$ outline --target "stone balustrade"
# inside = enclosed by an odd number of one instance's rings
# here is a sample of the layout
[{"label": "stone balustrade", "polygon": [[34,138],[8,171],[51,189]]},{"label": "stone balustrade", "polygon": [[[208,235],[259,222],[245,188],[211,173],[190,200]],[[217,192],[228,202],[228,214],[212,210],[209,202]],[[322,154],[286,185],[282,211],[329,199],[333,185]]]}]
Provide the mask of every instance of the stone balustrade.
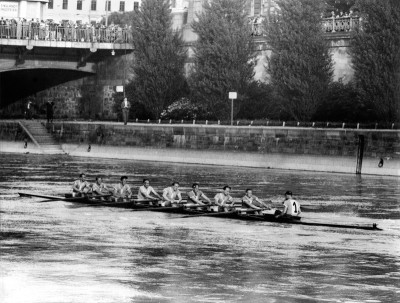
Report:
[{"label": "stone balustrade", "polygon": [[322,25],[324,32],[328,33],[341,32],[348,32],[353,30],[359,26],[361,18],[359,17],[339,17],[337,18],[334,16],[330,18],[324,18],[322,21]]},{"label": "stone balustrade", "polygon": [[[361,17],[353,17],[349,16],[343,17],[336,17],[335,16],[328,18],[323,18],[321,22],[322,24],[323,31],[327,33],[344,32],[349,32],[353,30],[358,27],[361,21]],[[263,36],[263,21],[266,19],[262,16],[250,16],[249,19],[249,23],[251,27],[251,31],[253,36]]]}]

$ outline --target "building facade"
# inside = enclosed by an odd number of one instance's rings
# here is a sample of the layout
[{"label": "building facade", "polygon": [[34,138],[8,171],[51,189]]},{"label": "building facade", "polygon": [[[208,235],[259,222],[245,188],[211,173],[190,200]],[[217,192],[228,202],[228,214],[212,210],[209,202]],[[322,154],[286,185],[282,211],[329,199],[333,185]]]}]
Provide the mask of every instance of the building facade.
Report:
[{"label": "building facade", "polygon": [[142,0],[48,0],[48,4],[45,11],[45,19],[52,19],[59,22],[63,20],[70,20],[76,22],[88,23],[93,22],[99,22],[108,15],[113,12],[124,12],[138,10]]},{"label": "building facade", "polygon": [[28,19],[37,18],[41,19],[45,18],[45,13],[47,6],[48,0],[10,0],[6,1],[0,0],[0,18],[7,19],[25,18]]}]

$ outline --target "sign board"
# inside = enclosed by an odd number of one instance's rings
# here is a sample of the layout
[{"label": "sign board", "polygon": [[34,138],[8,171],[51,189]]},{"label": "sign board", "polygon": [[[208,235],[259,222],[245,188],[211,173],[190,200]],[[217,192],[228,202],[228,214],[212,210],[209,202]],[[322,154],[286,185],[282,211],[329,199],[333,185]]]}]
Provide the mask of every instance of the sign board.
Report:
[{"label": "sign board", "polygon": [[124,91],[124,87],[122,86],[116,86],[116,92],[123,92]]},{"label": "sign board", "polygon": [[5,1],[1,1],[0,4],[0,16],[6,18],[14,18],[18,17],[18,13],[19,3],[17,2]]},{"label": "sign board", "polygon": [[229,92],[229,99],[237,99],[237,92]]}]

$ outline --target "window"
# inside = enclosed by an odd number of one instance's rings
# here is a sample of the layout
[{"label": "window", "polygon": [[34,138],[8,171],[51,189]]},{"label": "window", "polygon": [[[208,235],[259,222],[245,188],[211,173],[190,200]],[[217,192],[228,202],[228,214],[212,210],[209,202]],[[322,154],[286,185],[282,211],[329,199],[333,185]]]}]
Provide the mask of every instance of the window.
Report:
[{"label": "window", "polygon": [[82,10],[82,0],[77,0],[77,10]]},{"label": "window", "polygon": [[138,11],[139,9],[139,2],[134,2],[134,11]]},{"label": "window", "polygon": [[120,12],[124,12],[125,10],[125,1],[120,1],[120,5],[119,10]]},{"label": "window", "polygon": [[105,5],[105,10],[107,11],[111,11],[111,0],[106,0]]},{"label": "window", "polygon": [[91,3],[91,9],[92,11],[96,11],[97,7],[97,1],[96,0],[92,0]]},{"label": "window", "polygon": [[68,0],[63,0],[62,5],[62,9],[67,10],[68,8]]},{"label": "window", "polygon": [[261,0],[254,0],[254,15],[259,15],[261,14],[261,10],[262,2]]},{"label": "window", "polygon": [[53,0],[49,0],[48,5],[48,9],[53,9]]}]

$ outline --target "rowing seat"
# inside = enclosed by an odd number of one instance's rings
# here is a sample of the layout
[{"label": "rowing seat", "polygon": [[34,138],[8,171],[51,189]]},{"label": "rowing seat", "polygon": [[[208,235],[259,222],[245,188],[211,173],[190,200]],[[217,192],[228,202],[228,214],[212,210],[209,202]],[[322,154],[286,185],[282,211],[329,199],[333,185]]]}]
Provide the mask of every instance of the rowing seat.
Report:
[{"label": "rowing seat", "polygon": [[184,204],[184,207],[190,209],[203,210],[204,208],[204,206],[199,206],[198,204],[192,203],[188,203]]},{"label": "rowing seat", "polygon": [[219,212],[219,206],[215,205],[209,205],[211,206],[207,206],[207,211],[212,212]]},{"label": "rowing seat", "polygon": [[275,215],[276,209],[272,209],[268,210],[263,210],[261,213],[264,215]]}]

